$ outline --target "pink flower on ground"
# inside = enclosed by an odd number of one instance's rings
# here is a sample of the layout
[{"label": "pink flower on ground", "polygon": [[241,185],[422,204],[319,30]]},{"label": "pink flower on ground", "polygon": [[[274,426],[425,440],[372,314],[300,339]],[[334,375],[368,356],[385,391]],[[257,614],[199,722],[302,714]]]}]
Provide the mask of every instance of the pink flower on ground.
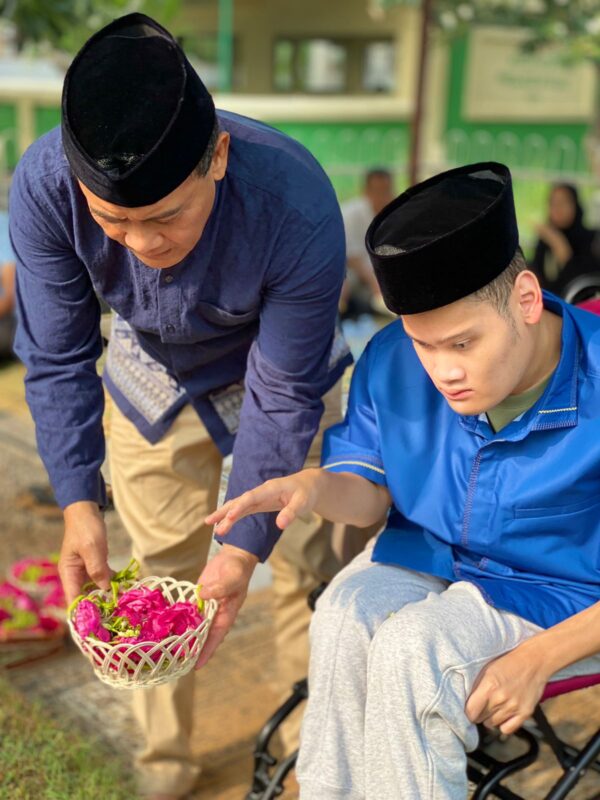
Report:
[{"label": "pink flower on ground", "polygon": [[49,607],[66,608],[66,602],[63,588],[60,580],[55,580],[52,584],[48,583],[49,590],[42,602],[42,607]]},{"label": "pink flower on ground", "polygon": [[60,626],[60,622],[52,617],[40,615],[39,620],[39,627],[42,631],[50,633],[56,631]]},{"label": "pink flower on ground", "polygon": [[17,579],[30,583],[42,583],[45,577],[58,577],[58,572],[57,563],[49,559],[43,558],[33,558],[29,557],[16,562],[11,566],[11,574]]},{"label": "pink flower on ground", "polygon": [[54,574],[49,574],[41,576],[38,582],[38,584],[47,588],[52,589],[55,585],[60,584],[60,578],[57,572]]},{"label": "pink flower on ground", "polygon": [[110,633],[101,625],[101,615],[97,606],[92,602],[84,599],[79,602],[75,610],[74,625],[79,635],[85,638],[93,634],[99,639],[105,642],[110,641]]},{"label": "pink flower on ground", "polygon": [[21,610],[36,612],[37,606],[34,600],[25,592],[16,586],[7,581],[0,583],[0,602],[4,599],[10,603],[14,608]]}]

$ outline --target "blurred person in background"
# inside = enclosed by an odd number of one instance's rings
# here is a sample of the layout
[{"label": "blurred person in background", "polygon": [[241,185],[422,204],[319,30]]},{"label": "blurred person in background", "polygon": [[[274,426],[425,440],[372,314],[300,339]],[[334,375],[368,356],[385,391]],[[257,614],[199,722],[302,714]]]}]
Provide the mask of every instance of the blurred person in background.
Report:
[{"label": "blurred person in background", "polygon": [[538,277],[543,288],[560,295],[572,280],[583,274],[594,273],[600,271],[600,236],[596,230],[586,228],[583,222],[583,211],[576,188],[572,184],[558,183],[551,188],[548,200],[548,214],[547,221],[537,226],[538,239],[531,267]]},{"label": "blurred person in background", "polygon": [[341,205],[346,239],[346,257],[347,275],[342,292],[340,308],[343,317],[354,317],[366,313],[388,313],[382,300],[381,293],[365,248],[365,237],[368,227],[373,219],[394,197],[393,177],[390,171],[381,167],[369,169],[365,174],[362,194],[347,201]]},{"label": "blurred person in background", "polygon": [[6,212],[0,212],[0,358],[5,358],[11,356],[16,323],[15,318],[15,264],[14,255],[10,243],[8,231],[8,216]]}]

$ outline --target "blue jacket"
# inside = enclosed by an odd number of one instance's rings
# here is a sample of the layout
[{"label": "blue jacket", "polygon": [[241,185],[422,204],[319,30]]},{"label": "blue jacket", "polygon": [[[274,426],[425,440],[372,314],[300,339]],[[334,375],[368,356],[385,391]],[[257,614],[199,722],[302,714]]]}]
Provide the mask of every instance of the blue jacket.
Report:
[{"label": "blue jacket", "polygon": [[[145,266],[129,250],[107,237],[93,218],[66,161],[58,128],[36,141],[20,161],[10,191],[10,229],[17,262],[18,329],[15,349],[27,366],[27,399],[35,419],[39,449],[61,507],[79,500],[104,501],[100,468],[105,455],[102,427],[103,391],[95,366],[101,352],[98,295],[129,325],[117,328],[107,385],[117,404],[151,442],[160,438],[184,403],[191,401],[222,452],[235,454],[228,492],[232,497],[270,478],[300,469],[322,414],[321,396],[335,383],[351,359],[346,348],[334,343],[338,299],[345,267],[344,226],[333,188],[320,166],[302,145],[269,127],[237,115],[219,112],[220,127],[231,134],[229,165],[224,179],[219,182],[211,215],[197,245],[181,263],[163,271]],[[279,535],[272,515],[263,514],[241,520],[226,540],[265,559]],[[240,409],[230,388],[244,382],[246,390]]]},{"label": "blue jacket", "polygon": [[375,561],[397,564],[453,581],[466,580],[476,585],[490,603],[548,628],[600,600],[600,317],[565,304],[551,294],[545,294],[545,307],[563,317],[561,358],[547,389],[531,409],[495,434],[484,416],[461,416],[453,411],[426,374],[400,321],[392,324],[375,336],[355,369],[346,420],[328,431],[322,464],[332,471],[356,473],[389,489],[394,503],[385,529],[377,541],[373,555]]}]

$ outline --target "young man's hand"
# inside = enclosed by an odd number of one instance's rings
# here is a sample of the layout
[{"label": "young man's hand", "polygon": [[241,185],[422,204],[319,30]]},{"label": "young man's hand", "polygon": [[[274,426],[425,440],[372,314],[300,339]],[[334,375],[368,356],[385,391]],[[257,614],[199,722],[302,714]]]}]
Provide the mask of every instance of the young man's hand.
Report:
[{"label": "young man's hand", "polygon": [[59,570],[67,602],[71,603],[81,592],[82,586],[86,583],[92,581],[102,589],[109,589],[111,573],[107,562],[108,550],[106,531],[104,520],[97,504],[92,502],[82,501],[67,506],[64,511],[65,531],[59,561]]},{"label": "young man's hand", "polygon": [[207,563],[198,581],[201,587],[200,596],[206,600],[212,598],[218,601],[219,607],[200,657],[195,668],[200,669],[211,657],[231,628],[246,597],[250,578],[259,559],[253,554],[230,545],[223,545],[221,551]]},{"label": "young man's hand", "polygon": [[390,507],[392,499],[388,489],[356,474],[330,472],[326,469],[311,468],[302,470],[289,476],[270,480],[236,498],[230,500],[206,518],[206,524],[215,525],[215,533],[220,536],[227,534],[235,523],[244,517],[255,513],[279,511],[275,523],[282,530],[286,528],[296,519],[305,520],[313,512],[332,522],[338,522],[359,527],[368,527],[382,521]]},{"label": "young man's hand", "polygon": [[206,518],[206,524],[215,525],[215,534],[224,535],[230,531],[234,523],[246,516],[262,512],[280,511],[276,519],[277,526],[282,530],[289,526],[296,518],[302,518],[310,514],[313,510],[318,499],[318,486],[323,472],[318,469],[306,469],[286,477],[272,479],[226,503]]},{"label": "young man's hand", "polygon": [[530,717],[539,701],[550,676],[545,666],[545,660],[533,637],[511,651],[488,663],[479,674],[465,708],[468,719],[475,724],[483,723],[488,728],[498,727],[503,734],[512,734]]}]

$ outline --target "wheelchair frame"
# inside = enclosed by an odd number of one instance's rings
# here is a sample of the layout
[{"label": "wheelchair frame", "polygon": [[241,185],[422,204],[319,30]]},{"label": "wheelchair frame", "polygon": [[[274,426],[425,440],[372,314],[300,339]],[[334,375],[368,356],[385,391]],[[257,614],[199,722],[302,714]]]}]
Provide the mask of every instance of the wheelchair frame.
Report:
[{"label": "wheelchair frame", "polygon": [[[543,800],[565,800],[587,770],[591,769],[600,774],[600,728],[580,750],[559,738],[539,704],[529,725],[512,734],[528,744],[525,752],[505,761],[493,757],[484,749],[495,737],[483,726],[479,726],[480,740],[478,748],[467,755],[467,778],[476,786],[470,800],[486,800],[493,797],[502,800],[532,800],[516,793],[503,785],[503,781],[535,763],[540,753],[539,741],[547,742],[564,773],[545,796]],[[272,800],[283,793],[286,778],[296,763],[298,750],[280,761],[269,750],[270,741],[280,725],[295,708],[309,696],[307,682],[305,678],[294,685],[291,695],[275,712],[264,725],[257,738],[254,753],[254,769],[252,787],[244,800]]]}]

